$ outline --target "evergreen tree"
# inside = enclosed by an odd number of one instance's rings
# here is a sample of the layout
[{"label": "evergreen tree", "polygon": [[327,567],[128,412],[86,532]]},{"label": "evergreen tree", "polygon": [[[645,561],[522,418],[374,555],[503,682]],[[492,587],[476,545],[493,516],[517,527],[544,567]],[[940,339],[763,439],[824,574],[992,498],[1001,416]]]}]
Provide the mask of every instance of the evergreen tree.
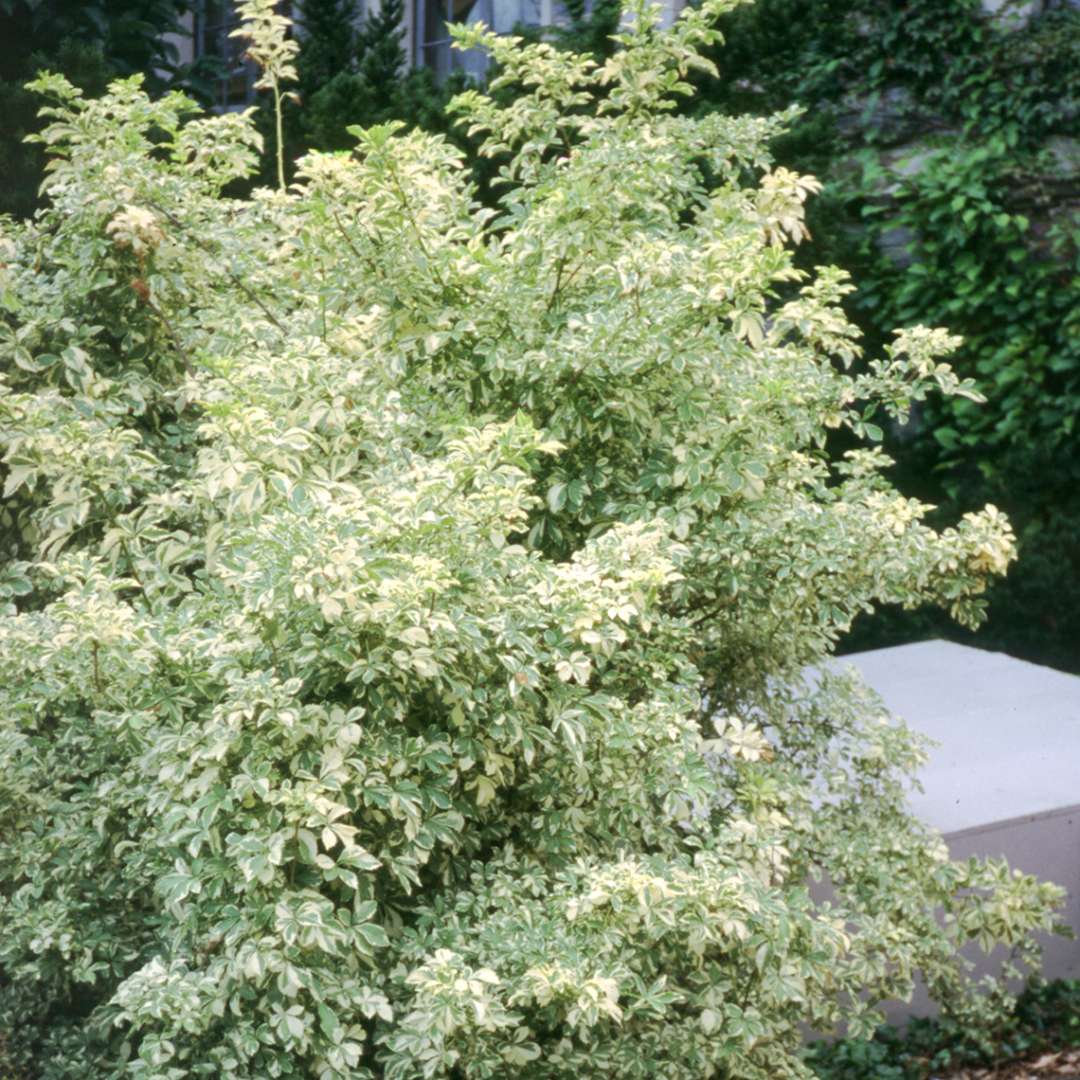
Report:
[{"label": "evergreen tree", "polygon": [[365,19],[359,43],[360,47],[359,69],[373,88],[391,87],[400,81],[406,61],[406,54],[403,46],[405,10],[403,0],[382,0],[379,9]]},{"label": "evergreen tree", "polygon": [[447,133],[451,125],[444,106],[459,84],[453,80],[442,86],[425,69],[408,70],[403,42],[405,10],[403,0],[386,0],[358,26],[355,4],[347,0],[316,0],[305,8],[305,37],[298,62],[303,111],[293,126],[297,157],[305,149],[342,150],[353,144],[345,129],[351,124],[366,127],[392,120],[402,121],[408,126]]},{"label": "evergreen tree", "polygon": [[339,73],[351,71],[355,65],[358,42],[357,26],[360,17],[356,0],[306,0],[302,8],[302,16],[304,32],[297,64],[299,90],[302,100],[306,101],[323,86]]}]

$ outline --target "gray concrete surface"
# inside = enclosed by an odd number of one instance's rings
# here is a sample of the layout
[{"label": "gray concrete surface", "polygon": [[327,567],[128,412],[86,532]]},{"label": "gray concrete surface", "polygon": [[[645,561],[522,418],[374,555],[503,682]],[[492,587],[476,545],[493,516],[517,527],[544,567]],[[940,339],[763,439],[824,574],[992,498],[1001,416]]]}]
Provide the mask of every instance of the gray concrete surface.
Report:
[{"label": "gray concrete surface", "polygon": [[1009,657],[940,640],[848,655],[837,662],[853,664],[894,713],[940,744],[921,775],[926,794],[913,797],[912,807],[929,823],[947,834],[1080,805],[1080,678]]},{"label": "gray concrete surface", "polygon": [[[926,791],[912,794],[912,809],[943,833],[953,857],[1005,856],[1014,867],[1064,886],[1068,894],[1063,916],[1080,934],[1080,678],[1009,657],[940,640],[849,655],[836,662],[854,665],[894,713],[938,743],[920,777]],[[1080,941],[1045,938],[1045,976],[1080,978]],[[930,1011],[924,995],[907,1005],[899,1004],[888,1011],[893,1022]],[[980,970],[991,970],[997,964],[979,964]]]}]

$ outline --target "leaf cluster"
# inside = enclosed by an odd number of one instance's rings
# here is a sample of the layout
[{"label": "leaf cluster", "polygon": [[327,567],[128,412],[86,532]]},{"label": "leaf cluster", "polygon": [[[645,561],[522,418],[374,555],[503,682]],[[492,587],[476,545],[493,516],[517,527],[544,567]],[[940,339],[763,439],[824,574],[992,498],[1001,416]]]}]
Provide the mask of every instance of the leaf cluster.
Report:
[{"label": "leaf cluster", "polygon": [[112,78],[145,70],[159,87],[169,74],[178,74],[175,51],[166,35],[179,29],[179,18],[188,6],[183,0],[105,0],[74,3],[67,0],[8,0],[0,5],[0,155],[0,173],[5,178],[0,193],[0,213],[28,218],[38,207],[44,159],[39,150],[24,143],[25,136],[38,131],[38,100],[24,84],[42,70],[58,71],[89,94],[100,95]]}]

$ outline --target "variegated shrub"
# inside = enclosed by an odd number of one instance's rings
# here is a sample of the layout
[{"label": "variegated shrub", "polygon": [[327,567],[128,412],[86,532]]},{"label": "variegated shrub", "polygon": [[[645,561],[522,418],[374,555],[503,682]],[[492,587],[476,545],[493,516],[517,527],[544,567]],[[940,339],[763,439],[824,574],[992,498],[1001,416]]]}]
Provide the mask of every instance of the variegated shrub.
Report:
[{"label": "variegated shrub", "polygon": [[846,428],[872,446],[875,416],[897,417],[927,391],[966,392],[940,360],[950,341],[941,331],[907,330],[883,359],[865,361],[840,304],[849,284],[833,269],[808,278],[791,264],[813,180],[769,168],[767,142],[784,121],[674,115],[671,108],[724,0],[708,0],[662,32],[652,8],[630,10],[620,48],[606,64],[469,30],[461,38],[496,54],[503,80],[526,86],[508,105],[470,90],[456,106],[501,164],[504,195],[496,212],[478,206],[459,154],[441,139],[388,127],[358,132],[355,154],[310,156],[289,189],[230,198],[229,183],[251,173],[260,147],[249,115],[200,116],[178,95],[151,102],[132,78],[91,102],[56,77],[37,84],[52,100],[50,206],[33,224],[4,226],[0,272],[0,418],[5,480],[0,640],[0,1030],[19,1063],[41,1078],[604,1078],[799,1077],[803,1025],[872,1024],[875,1002],[909,992],[917,971],[952,1008],[970,1008],[956,947],[970,939],[1025,949],[1032,930],[1051,925],[1058,891],[994,864],[950,863],[939,838],[909,815],[903,794],[923,748],[847,675],[802,673],[824,661],[852,617],[879,601],[947,604],[960,620],[977,620],[983,583],[1012,559],[1009,525],[990,507],[939,533],[886,482],[878,449],[831,454],[829,431]]}]

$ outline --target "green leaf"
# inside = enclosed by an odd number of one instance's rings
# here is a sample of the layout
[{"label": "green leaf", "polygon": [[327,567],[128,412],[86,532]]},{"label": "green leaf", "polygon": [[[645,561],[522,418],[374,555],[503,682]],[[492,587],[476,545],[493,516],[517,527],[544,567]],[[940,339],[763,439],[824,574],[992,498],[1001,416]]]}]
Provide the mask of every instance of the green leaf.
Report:
[{"label": "green leaf", "polygon": [[373,948],[385,948],[389,946],[389,939],[384,929],[376,923],[366,922],[356,926],[356,931],[367,944]]},{"label": "green leaf", "polygon": [[566,506],[568,489],[566,483],[562,482],[556,482],[549,487],[547,494],[547,505],[554,514],[559,512]]},{"label": "green leaf", "polygon": [[318,1004],[318,1014],[321,1028],[329,1040],[336,1044],[341,1042],[343,1037],[343,1031],[337,1014],[328,1006],[324,1004]]}]

